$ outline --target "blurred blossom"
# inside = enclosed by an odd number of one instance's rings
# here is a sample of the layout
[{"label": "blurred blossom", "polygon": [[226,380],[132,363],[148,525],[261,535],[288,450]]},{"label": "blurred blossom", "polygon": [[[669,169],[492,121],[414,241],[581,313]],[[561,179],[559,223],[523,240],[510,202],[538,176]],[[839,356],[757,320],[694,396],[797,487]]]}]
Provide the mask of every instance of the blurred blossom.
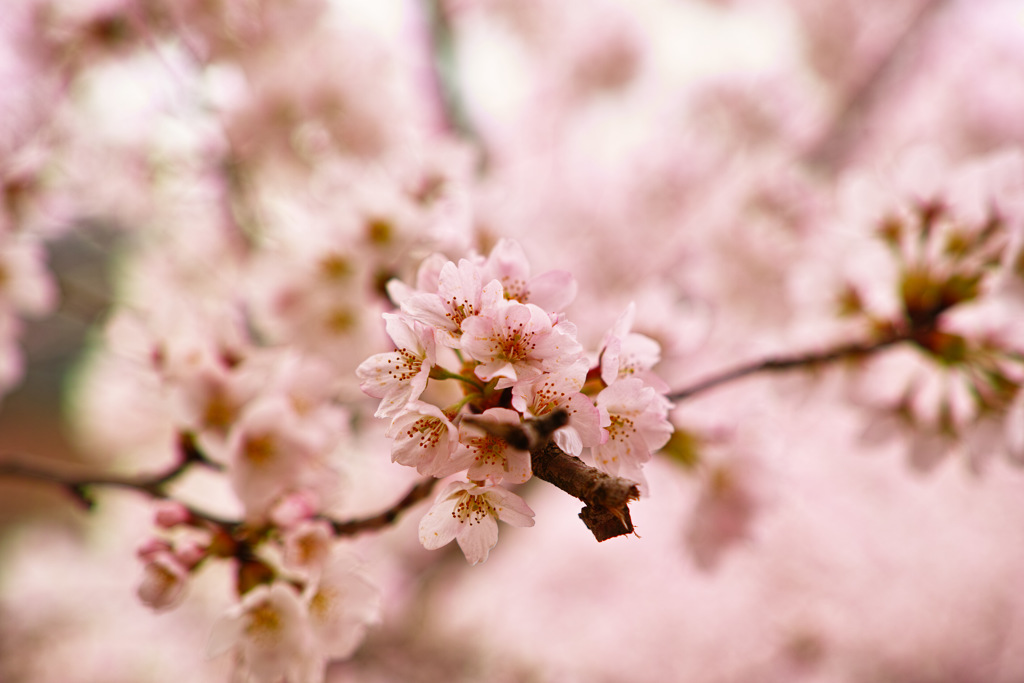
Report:
[{"label": "blurred blossom", "polygon": [[[0,23],[0,459],[106,474],[135,492],[0,476],[0,681],[96,681],[585,681],[1018,683],[1024,679],[1024,496],[1024,11],[1019,0],[245,0],[10,0]],[[630,506],[634,534],[597,544],[580,522],[580,502],[533,476],[536,452],[550,443],[608,473],[636,481],[644,495]],[[736,378],[679,401],[670,396],[737,367]],[[93,255],[100,276],[65,256],[70,241]],[[870,347],[832,364],[813,357],[851,343]],[[72,331],[75,351],[54,356],[52,341]],[[786,374],[744,364],[783,358]]]},{"label": "blurred blossom", "polygon": [[156,609],[167,609],[173,606],[182,599],[187,577],[187,570],[170,553],[163,553],[149,557],[146,562],[144,570],[144,575],[138,589],[138,595],[143,604]]}]

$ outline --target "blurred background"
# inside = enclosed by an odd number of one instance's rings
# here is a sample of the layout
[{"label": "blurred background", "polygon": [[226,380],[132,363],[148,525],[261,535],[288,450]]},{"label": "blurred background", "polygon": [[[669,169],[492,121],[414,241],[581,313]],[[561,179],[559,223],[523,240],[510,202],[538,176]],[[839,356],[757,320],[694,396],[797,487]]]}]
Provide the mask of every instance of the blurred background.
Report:
[{"label": "blurred background", "polygon": [[[568,269],[581,285],[568,314],[591,351],[631,300],[638,306],[635,330],[660,341],[659,375],[675,390],[739,362],[850,341],[859,331],[821,303],[832,271],[852,269],[884,288],[886,273],[851,245],[903,200],[955,184],[957,168],[1017,154],[1024,137],[1024,10],[1022,0],[632,0],[10,0],[0,19],[0,297],[3,351],[0,456],[58,471],[129,475],[161,471],[173,455],[174,412],[142,362],[141,343],[126,320],[146,319],[150,338],[197,339],[238,310],[262,345],[295,348],[329,363],[338,399],[352,414],[344,466],[349,483],[335,512],[341,519],[376,512],[401,496],[413,478],[387,457],[388,446],[352,374],[361,360],[388,347],[379,322],[389,277],[413,281],[418,263],[435,250],[455,259],[511,236],[523,245],[534,271]],[[652,495],[632,507],[638,535],[597,544],[578,520],[579,502],[537,480],[519,491],[537,514],[533,529],[503,528],[488,562],[470,568],[456,548],[427,552],[417,542],[418,507],[390,528],[353,541],[383,593],[383,617],[351,660],[330,665],[327,681],[584,681],[1024,683],[1024,474],[993,446],[934,445],[922,464],[914,433],[871,439],[875,416],[838,374],[802,372],[745,379],[674,408],[677,437],[646,469]],[[180,606],[158,614],[139,603],[137,546],[151,534],[152,503],[139,492],[94,487],[92,508],[53,483],[0,476],[0,682],[231,680],[231,658],[206,656],[209,627],[232,602],[229,567],[203,567]],[[237,507],[225,485],[189,478],[179,493],[228,514]],[[1019,246],[1024,191],[1014,175],[996,193]],[[352,271],[328,286],[310,279],[329,248],[341,252]],[[885,376],[864,374],[861,384],[884,384]]]}]

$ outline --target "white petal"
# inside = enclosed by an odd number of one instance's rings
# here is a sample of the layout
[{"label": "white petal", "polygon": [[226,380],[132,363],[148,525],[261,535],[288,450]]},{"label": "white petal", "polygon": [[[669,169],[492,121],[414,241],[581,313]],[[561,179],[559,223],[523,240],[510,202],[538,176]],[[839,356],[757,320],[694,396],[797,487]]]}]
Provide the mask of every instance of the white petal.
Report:
[{"label": "white petal", "polygon": [[495,509],[499,520],[516,527],[529,527],[534,525],[534,513],[522,498],[511,492],[504,489],[494,488],[488,494],[492,505]]},{"label": "white petal", "polygon": [[419,536],[421,544],[428,550],[433,550],[441,547],[452,541],[462,526],[452,515],[455,503],[449,499],[436,504],[422,519],[419,526]]},{"label": "white petal", "polygon": [[462,532],[457,536],[457,541],[470,564],[474,565],[487,559],[490,550],[496,544],[498,536],[497,520],[490,516],[486,516],[474,525],[463,525]]},{"label": "white petal", "polygon": [[407,321],[402,315],[391,313],[381,314],[386,321],[385,326],[388,335],[398,349],[405,349],[416,352],[421,356],[423,351],[420,340],[412,328],[412,320]]},{"label": "white petal", "polygon": [[212,627],[206,650],[207,656],[216,657],[228,651],[240,640],[244,627],[240,615],[225,615],[216,620]]},{"label": "white petal", "polygon": [[582,451],[583,443],[576,429],[570,425],[559,429],[554,432],[553,437],[554,442],[561,450],[570,455],[578,457]]}]

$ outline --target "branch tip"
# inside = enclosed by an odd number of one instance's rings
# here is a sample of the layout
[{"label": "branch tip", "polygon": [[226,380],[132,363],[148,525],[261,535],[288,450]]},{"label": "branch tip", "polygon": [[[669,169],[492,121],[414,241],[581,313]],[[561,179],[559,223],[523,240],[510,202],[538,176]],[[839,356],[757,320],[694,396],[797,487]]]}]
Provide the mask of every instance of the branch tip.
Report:
[{"label": "branch tip", "polygon": [[639,499],[640,493],[637,483],[621,478],[611,476],[585,464],[578,458],[565,453],[553,443],[548,443],[531,453],[533,472],[537,477],[552,484],[586,503],[579,516],[587,527],[599,542],[618,536],[634,533],[628,506],[630,502]]}]

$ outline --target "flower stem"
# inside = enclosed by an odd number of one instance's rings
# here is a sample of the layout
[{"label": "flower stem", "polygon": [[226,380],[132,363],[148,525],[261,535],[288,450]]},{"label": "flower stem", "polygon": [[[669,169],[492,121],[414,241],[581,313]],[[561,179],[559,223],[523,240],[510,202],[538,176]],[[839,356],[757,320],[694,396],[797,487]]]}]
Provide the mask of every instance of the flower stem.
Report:
[{"label": "flower stem", "polygon": [[767,371],[781,371],[819,366],[843,360],[871,355],[896,344],[914,339],[910,332],[895,332],[878,340],[870,342],[855,342],[824,351],[804,353],[791,356],[783,356],[747,363],[711,376],[692,385],[669,393],[666,397],[672,401],[682,401],[717,387],[748,376]]},{"label": "flower stem", "polygon": [[432,379],[444,380],[449,379],[460,381],[469,385],[481,392],[484,390],[484,386],[479,380],[474,377],[455,373],[448,370],[440,366],[435,366],[431,368],[429,376]]}]

